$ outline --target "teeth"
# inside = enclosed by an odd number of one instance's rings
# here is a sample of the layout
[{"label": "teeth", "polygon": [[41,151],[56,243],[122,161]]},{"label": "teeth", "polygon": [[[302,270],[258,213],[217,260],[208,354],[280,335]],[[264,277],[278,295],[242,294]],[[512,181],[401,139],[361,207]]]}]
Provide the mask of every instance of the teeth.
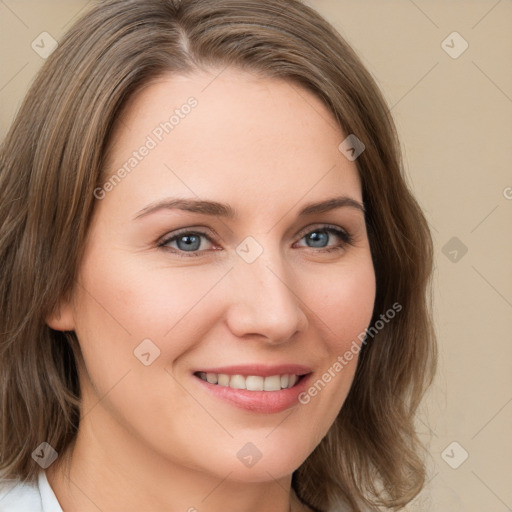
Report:
[{"label": "teeth", "polygon": [[234,389],[245,389],[251,391],[276,391],[293,387],[298,382],[298,376],[294,374],[287,374],[264,377],[260,376],[250,376],[219,374],[214,373],[198,372],[198,376],[203,380],[213,384],[226,387],[230,387]]},{"label": "teeth", "polygon": [[246,389],[250,390],[251,391],[263,391],[264,387],[264,378],[259,376],[249,376],[247,377],[246,378]]},{"label": "teeth", "polygon": [[229,386],[230,381],[230,377],[228,375],[224,374],[218,374],[218,379],[217,383],[218,385],[226,387]]},{"label": "teeth", "polygon": [[264,390],[267,391],[277,391],[281,389],[281,380],[279,375],[275,375],[275,376],[266,377],[264,380]]},{"label": "teeth", "polygon": [[229,387],[236,389],[246,389],[246,382],[244,377],[240,375],[232,375],[229,382]]},{"label": "teeth", "polygon": [[217,384],[218,378],[217,374],[213,373],[206,373],[206,379],[209,383],[216,384]]}]

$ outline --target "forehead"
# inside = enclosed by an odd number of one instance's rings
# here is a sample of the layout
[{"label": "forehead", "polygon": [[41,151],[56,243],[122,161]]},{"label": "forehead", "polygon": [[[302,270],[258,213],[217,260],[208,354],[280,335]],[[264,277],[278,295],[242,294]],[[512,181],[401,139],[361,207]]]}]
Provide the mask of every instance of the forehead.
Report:
[{"label": "forehead", "polygon": [[[233,203],[238,197],[261,204],[297,201],[302,197],[313,200],[332,192],[350,193],[354,198],[361,200],[360,181],[355,163],[347,160],[337,148],[345,137],[332,114],[318,97],[296,84],[283,80],[257,77],[242,71],[228,69],[221,72],[200,72],[185,76],[167,75],[147,84],[132,97],[118,120],[107,159],[107,171],[113,173],[132,159],[133,168],[111,195],[123,195],[136,205],[166,195],[209,197]],[[151,146],[144,157],[134,161],[134,153],[144,145]]]}]

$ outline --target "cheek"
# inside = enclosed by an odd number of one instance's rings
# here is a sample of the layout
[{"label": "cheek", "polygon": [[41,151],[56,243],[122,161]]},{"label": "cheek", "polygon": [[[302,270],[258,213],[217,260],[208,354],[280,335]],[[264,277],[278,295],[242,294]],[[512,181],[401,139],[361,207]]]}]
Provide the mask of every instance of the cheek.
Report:
[{"label": "cheek", "polygon": [[305,301],[318,317],[323,330],[325,334],[324,339],[330,352],[344,352],[354,339],[363,332],[370,322],[373,312],[376,290],[375,274],[371,257],[369,253],[334,270],[326,268],[311,276],[301,284]]},{"label": "cheek", "polygon": [[[76,330],[86,368],[82,370],[84,394],[94,404],[98,397],[109,396],[109,407],[122,415],[124,425],[136,425],[141,432],[148,428],[144,423],[146,417],[160,417],[162,421],[152,427],[180,431],[190,422],[202,412],[198,406],[182,388],[183,375],[176,373],[173,363],[186,360],[188,354],[206,338],[219,314],[219,296],[215,288],[225,273],[225,269],[175,268],[151,265],[141,258],[142,262],[135,262],[133,258],[123,258],[119,254],[106,257],[92,254],[83,263],[80,282],[83,286],[78,296]],[[161,414],[172,402],[172,415]],[[204,418],[209,428],[216,428],[210,417]],[[175,424],[177,416],[182,419]],[[112,388],[118,391],[111,394]]]},{"label": "cheek", "polygon": [[306,391],[299,399],[306,411],[322,419],[316,425],[317,442],[323,437],[339,412],[351,387],[357,366],[358,357],[365,332],[372,318],[376,289],[375,273],[370,255],[360,259],[357,264],[352,264],[325,275],[317,275],[315,280],[304,282],[305,295],[308,303],[317,317],[316,325],[321,334],[322,344],[314,349],[323,352],[321,369]]},{"label": "cheek", "polygon": [[[178,458],[193,460],[187,437],[191,431],[200,434],[205,429],[219,428],[185,390],[169,369],[169,364],[180,357],[207,335],[211,322],[207,315],[213,304],[203,300],[209,291],[225,272],[219,271],[207,273],[192,269],[143,268],[130,260],[91,254],[84,260],[79,280],[81,284],[75,308],[77,333],[86,366],[81,382],[83,386],[85,409],[92,409],[100,396],[103,409],[108,409],[118,422],[131,431],[140,434],[158,450],[173,454]],[[134,353],[145,339],[151,339],[160,352],[150,365],[144,365]],[[96,421],[107,421],[95,407],[97,416],[90,416]],[[156,353],[149,344],[150,360]],[[202,424],[197,426],[197,417],[202,417]]]},{"label": "cheek", "polygon": [[124,257],[113,253],[111,257],[91,253],[88,259],[84,261],[80,281],[82,286],[77,305],[77,333],[81,332],[84,340],[103,345],[105,349],[114,351],[120,356],[133,357],[133,350],[145,339],[149,338],[171,359],[188,348],[187,343],[192,344],[201,333],[202,324],[206,324],[212,307],[207,298],[208,294],[226,271],[218,269],[206,271],[199,267],[166,268],[160,263],[156,266],[142,257]]}]

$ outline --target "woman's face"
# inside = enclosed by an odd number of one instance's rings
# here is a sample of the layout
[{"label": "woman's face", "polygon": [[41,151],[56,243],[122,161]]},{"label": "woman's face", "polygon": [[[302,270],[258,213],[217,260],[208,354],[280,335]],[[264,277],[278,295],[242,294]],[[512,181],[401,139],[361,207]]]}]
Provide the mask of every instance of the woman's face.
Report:
[{"label": "woman's face", "polygon": [[[348,160],[337,147],[345,138],[331,114],[315,95],[287,82],[256,78],[240,71],[227,70],[219,75],[202,73],[183,77],[164,77],[145,87],[132,99],[117,126],[107,164],[112,179],[94,192],[98,198],[72,302],[62,306],[60,320],[52,320],[55,329],[67,322],[77,333],[86,366],[80,372],[85,420],[94,423],[96,440],[113,456],[128,438],[134,450],[142,449],[168,464],[244,481],[261,481],[289,475],[302,463],[328,431],[341,408],[354,378],[361,335],[371,320],[375,295],[375,277],[363,214],[361,186],[355,162]],[[300,213],[308,205],[342,197],[341,206]],[[175,199],[188,201],[182,209]]]}]

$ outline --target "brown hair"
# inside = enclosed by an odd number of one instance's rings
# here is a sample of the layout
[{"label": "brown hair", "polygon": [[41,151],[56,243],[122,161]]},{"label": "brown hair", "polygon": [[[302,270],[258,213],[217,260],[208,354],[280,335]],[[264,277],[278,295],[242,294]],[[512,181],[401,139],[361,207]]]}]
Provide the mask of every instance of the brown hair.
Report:
[{"label": "brown hair", "polygon": [[148,81],[168,72],[186,74],[198,69],[219,69],[230,66],[267,77],[284,79],[309,90],[325,102],[345,134],[355,134],[367,147],[356,161],[362,184],[367,226],[377,283],[372,325],[397,302],[403,310],[363,346],[350,393],[329,432],[293,475],[292,486],[305,503],[325,511],[345,502],[356,512],[369,505],[395,510],[407,504],[423,487],[425,480],[424,449],[415,430],[415,412],[434,375],[437,357],[431,302],[432,239],[426,221],[406,182],[395,127],[379,88],[352,49],[328,22],[299,0],[109,0],[94,7],[72,26],[42,67],[0,149],[0,290],[0,415],[0,469],[5,477],[34,481],[39,468],[30,455],[43,440],[60,453],[74,441],[79,423],[80,392],[76,365],[81,352],[74,332],[58,332],[47,327],[45,320],[58,306],[59,300],[72,292],[95,203],[93,189],[101,184],[109,138],[115,122],[128,98]]}]

